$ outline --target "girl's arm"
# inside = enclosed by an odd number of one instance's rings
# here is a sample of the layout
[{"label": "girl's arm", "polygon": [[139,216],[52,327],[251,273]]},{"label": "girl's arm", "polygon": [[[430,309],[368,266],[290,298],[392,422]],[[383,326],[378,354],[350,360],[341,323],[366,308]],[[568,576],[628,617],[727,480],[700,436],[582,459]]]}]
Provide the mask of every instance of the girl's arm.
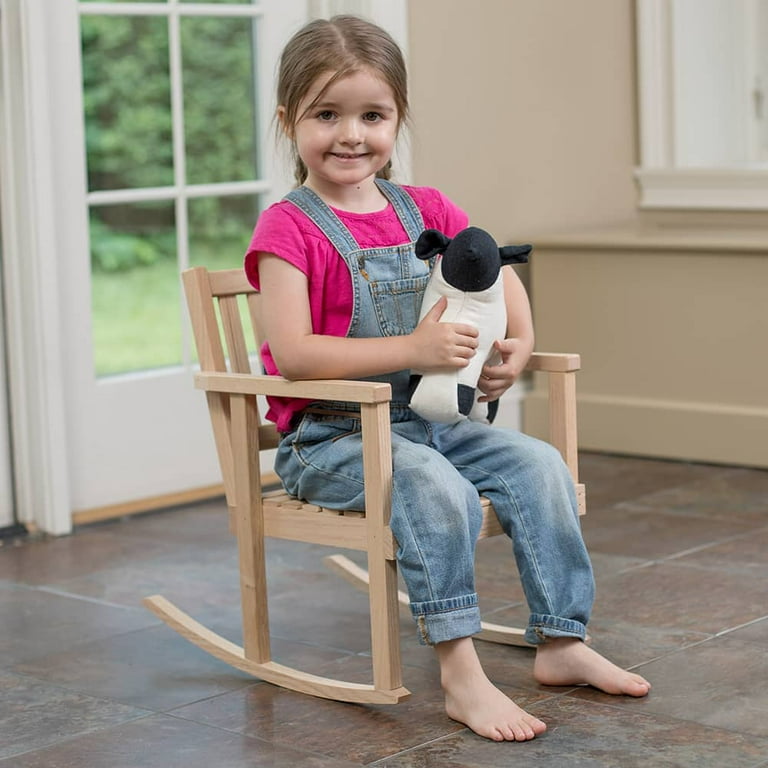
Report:
[{"label": "girl's arm", "polygon": [[479,399],[485,401],[496,400],[509,388],[513,385],[524,369],[534,349],[534,332],[530,304],[525,287],[511,266],[502,267],[507,315],[507,339],[494,341],[494,347],[501,357],[501,364],[484,366],[478,386],[485,396]]},{"label": "girl's arm", "polygon": [[477,346],[477,330],[470,325],[438,322],[445,308],[445,300],[438,303],[410,335],[376,338],[344,338],[313,333],[306,275],[285,260],[271,254],[259,253],[258,264],[261,296],[259,313],[263,330],[278,368],[284,377],[295,380],[315,378],[325,379],[334,378],[354,379],[417,367],[422,370],[462,368],[467,365]]}]

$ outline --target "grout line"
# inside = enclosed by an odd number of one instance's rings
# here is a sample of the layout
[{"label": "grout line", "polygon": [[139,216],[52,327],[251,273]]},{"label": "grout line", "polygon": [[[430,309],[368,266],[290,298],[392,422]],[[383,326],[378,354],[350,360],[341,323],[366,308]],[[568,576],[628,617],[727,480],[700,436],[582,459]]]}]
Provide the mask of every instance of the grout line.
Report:
[{"label": "grout line", "polygon": [[721,632],[716,633],[715,637],[719,637],[727,635],[735,631],[748,627],[765,620],[768,619],[768,615],[766,615],[749,621],[737,626],[725,629],[720,631]]},{"label": "grout line", "polygon": [[140,606],[135,606],[123,604],[115,603],[101,599],[69,592],[51,587],[43,586],[32,587],[34,590],[45,593],[108,607],[117,608],[135,612],[139,611],[146,612],[147,609]]},{"label": "grout line", "polygon": [[463,727],[451,733],[445,734],[399,751],[378,759],[373,762],[366,764],[366,768],[373,766],[384,764],[385,762],[397,757],[409,754],[415,751],[420,750],[430,745],[435,744],[462,733],[472,733],[468,727]]}]

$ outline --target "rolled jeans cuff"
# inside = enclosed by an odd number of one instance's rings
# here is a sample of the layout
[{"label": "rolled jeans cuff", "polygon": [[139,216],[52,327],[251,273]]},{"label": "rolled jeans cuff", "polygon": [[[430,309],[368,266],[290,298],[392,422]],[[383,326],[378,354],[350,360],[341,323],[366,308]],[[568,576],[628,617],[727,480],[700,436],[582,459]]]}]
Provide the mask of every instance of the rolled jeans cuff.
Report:
[{"label": "rolled jeans cuff", "polygon": [[418,625],[419,633],[419,640],[422,645],[431,645],[470,636],[481,631],[481,619],[477,599],[477,595],[475,593],[444,600],[415,603],[411,603],[411,612]]},{"label": "rolled jeans cuff", "polygon": [[542,614],[532,614],[525,635],[525,640],[529,643],[535,645],[544,643],[548,638],[573,637],[583,640],[586,638],[586,626],[578,621]]}]

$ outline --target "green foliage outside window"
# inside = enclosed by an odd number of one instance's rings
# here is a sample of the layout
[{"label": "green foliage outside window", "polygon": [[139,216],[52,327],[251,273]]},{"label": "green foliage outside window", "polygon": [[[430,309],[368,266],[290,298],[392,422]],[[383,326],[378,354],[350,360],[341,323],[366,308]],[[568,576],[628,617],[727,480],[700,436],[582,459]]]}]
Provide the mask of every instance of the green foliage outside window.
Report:
[{"label": "green foliage outside window", "polygon": [[[168,19],[157,16],[83,16],[81,20],[88,182],[90,191],[172,186],[174,182]],[[191,17],[181,19],[186,183],[195,184],[247,180],[258,177],[256,119],[254,103],[255,22],[245,18]],[[95,270],[108,272],[155,264],[159,260],[175,258],[175,247],[168,233],[174,229],[173,206],[129,205],[93,207],[91,219],[92,263]],[[190,230],[198,241],[190,243],[192,250],[219,247],[226,241],[243,241],[244,231],[255,221],[254,198],[250,196],[201,198],[190,205]]]}]

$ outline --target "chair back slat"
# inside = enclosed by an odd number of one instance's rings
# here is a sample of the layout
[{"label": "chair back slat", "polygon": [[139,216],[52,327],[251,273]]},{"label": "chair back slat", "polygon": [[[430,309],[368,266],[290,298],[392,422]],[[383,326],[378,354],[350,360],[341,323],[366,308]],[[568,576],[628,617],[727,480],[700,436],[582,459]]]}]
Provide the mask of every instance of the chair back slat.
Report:
[{"label": "chair back slat", "polygon": [[[264,340],[259,329],[257,305],[258,293],[248,281],[242,269],[209,271],[203,267],[195,267],[184,271],[182,277],[200,364],[203,371],[227,372],[227,360],[230,372],[252,373],[246,338],[252,332],[259,349]],[[231,421],[228,395],[209,392],[208,401],[215,440],[229,505],[234,506],[234,483],[231,438]],[[274,424],[262,424],[259,413],[259,450],[275,448],[279,440]],[[239,304],[240,296],[245,296],[251,328],[244,323]]]},{"label": "chair back slat", "polygon": [[215,312],[213,294],[208,271],[200,267],[183,271],[182,277],[192,328],[201,369],[207,372],[226,372],[225,352],[222,344]]},{"label": "chair back slat", "polygon": [[247,295],[247,303],[252,327],[255,337],[257,348],[260,352],[265,340],[262,332],[259,311],[259,295],[256,291]]},{"label": "chair back slat", "polygon": [[237,295],[228,295],[219,298],[219,308],[222,324],[222,328],[226,342],[231,372],[240,373],[251,373],[251,369],[242,321],[239,308]]}]

